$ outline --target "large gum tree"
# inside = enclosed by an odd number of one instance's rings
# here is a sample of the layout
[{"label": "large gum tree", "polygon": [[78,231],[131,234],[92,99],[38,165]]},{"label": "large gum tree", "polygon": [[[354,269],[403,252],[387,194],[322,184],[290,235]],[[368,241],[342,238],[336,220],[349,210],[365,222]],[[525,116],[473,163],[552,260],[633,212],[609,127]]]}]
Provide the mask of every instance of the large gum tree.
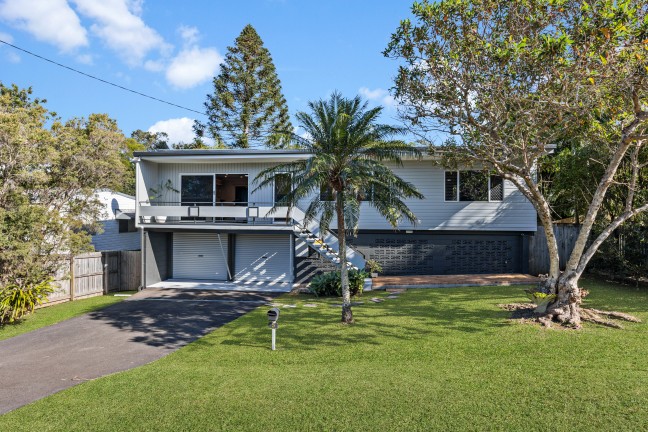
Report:
[{"label": "large gum tree", "polygon": [[[444,0],[434,3],[426,1],[412,5],[413,19],[402,20],[384,54],[401,61],[395,83],[395,95],[401,106],[400,114],[415,131],[425,136],[440,131],[450,137],[443,144],[433,148],[447,150],[447,162],[484,163],[517,187],[534,206],[545,230],[550,257],[550,271],[541,290],[556,297],[540,321],[547,325],[554,321],[577,328],[586,320],[614,326],[604,315],[631,318],[625,315],[581,308],[583,293],[577,282],[602,243],[622,224],[648,209],[645,191],[648,162],[648,152],[645,145],[648,134],[647,66],[648,46],[648,5],[645,1],[611,0],[578,1],[574,0]],[[546,192],[536,183],[536,173],[558,143],[574,141],[597,149],[598,159],[590,162],[603,167],[582,219],[582,228],[564,271],[560,271],[557,241],[552,230],[552,212]],[[623,192],[624,209],[613,217],[606,218],[598,213],[611,187]],[[591,234],[595,223],[604,228],[595,236]]]}]

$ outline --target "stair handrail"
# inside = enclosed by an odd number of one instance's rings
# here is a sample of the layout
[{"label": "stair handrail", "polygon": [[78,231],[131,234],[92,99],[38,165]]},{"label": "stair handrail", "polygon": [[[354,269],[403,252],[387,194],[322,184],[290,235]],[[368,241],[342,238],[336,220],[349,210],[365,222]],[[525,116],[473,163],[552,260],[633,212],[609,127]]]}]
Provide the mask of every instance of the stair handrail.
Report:
[{"label": "stair handrail", "polygon": [[[310,227],[305,224],[303,220],[299,221],[295,218],[292,210],[295,208],[305,215],[306,215],[306,211],[302,209],[297,203],[291,204],[289,212],[289,218],[293,221],[293,225],[297,225],[302,226],[307,230],[312,233],[317,235],[325,242],[325,238],[313,232]],[[366,262],[366,255],[362,252],[347,244],[347,248],[354,254],[359,254]],[[334,236],[339,245],[339,240],[337,234],[330,229],[326,229],[327,233]],[[314,220],[312,223],[316,223]],[[348,263],[349,261],[348,257],[347,259]]]}]

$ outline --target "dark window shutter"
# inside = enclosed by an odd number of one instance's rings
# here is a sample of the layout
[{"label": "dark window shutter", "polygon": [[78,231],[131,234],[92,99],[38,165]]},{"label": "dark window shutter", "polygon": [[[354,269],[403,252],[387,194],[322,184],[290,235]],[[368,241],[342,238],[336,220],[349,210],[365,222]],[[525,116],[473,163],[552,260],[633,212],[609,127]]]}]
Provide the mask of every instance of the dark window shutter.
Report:
[{"label": "dark window shutter", "polygon": [[445,201],[457,201],[457,171],[445,171]]},{"label": "dark window shutter", "polygon": [[503,180],[501,176],[492,175],[490,178],[491,189],[490,190],[490,201],[502,201],[504,194],[504,190]]}]

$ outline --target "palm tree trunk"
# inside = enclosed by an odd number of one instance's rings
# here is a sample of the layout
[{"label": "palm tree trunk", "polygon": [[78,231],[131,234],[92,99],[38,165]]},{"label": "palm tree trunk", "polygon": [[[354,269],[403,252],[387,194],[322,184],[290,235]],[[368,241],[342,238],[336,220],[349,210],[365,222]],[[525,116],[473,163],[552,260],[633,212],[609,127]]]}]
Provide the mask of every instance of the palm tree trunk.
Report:
[{"label": "palm tree trunk", "polygon": [[346,255],[345,223],[344,220],[344,192],[340,190],[337,194],[336,205],[339,252],[341,269],[342,303],[342,323],[348,324],[353,323],[353,316],[351,307],[351,303]]}]

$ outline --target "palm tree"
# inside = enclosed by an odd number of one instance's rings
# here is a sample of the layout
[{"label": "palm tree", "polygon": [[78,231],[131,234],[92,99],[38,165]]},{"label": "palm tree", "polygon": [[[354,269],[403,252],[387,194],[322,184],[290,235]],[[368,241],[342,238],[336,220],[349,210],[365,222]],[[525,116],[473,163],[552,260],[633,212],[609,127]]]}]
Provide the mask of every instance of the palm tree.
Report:
[{"label": "palm tree", "polygon": [[[383,162],[392,162],[402,166],[402,157],[420,157],[420,152],[410,144],[391,138],[403,132],[401,128],[376,123],[383,107],[368,109],[368,105],[358,97],[347,99],[335,91],[329,100],[309,101],[310,113],[298,112],[296,117],[307,138],[293,137],[298,144],[313,155],[308,159],[280,164],[264,170],[254,179],[258,189],[271,185],[276,175],[288,173],[292,175],[292,190],[274,207],[293,206],[300,202],[308,202],[304,224],[319,219],[321,232],[327,231],[334,215],[336,216],[341,272],[341,281],[343,298],[342,323],[353,323],[346,255],[346,233],[357,231],[361,202],[365,202],[373,207],[395,228],[402,218],[416,224],[416,217],[404,202],[404,198],[424,198],[413,185],[394,174]],[[328,195],[327,199],[320,199],[322,195]]]}]

